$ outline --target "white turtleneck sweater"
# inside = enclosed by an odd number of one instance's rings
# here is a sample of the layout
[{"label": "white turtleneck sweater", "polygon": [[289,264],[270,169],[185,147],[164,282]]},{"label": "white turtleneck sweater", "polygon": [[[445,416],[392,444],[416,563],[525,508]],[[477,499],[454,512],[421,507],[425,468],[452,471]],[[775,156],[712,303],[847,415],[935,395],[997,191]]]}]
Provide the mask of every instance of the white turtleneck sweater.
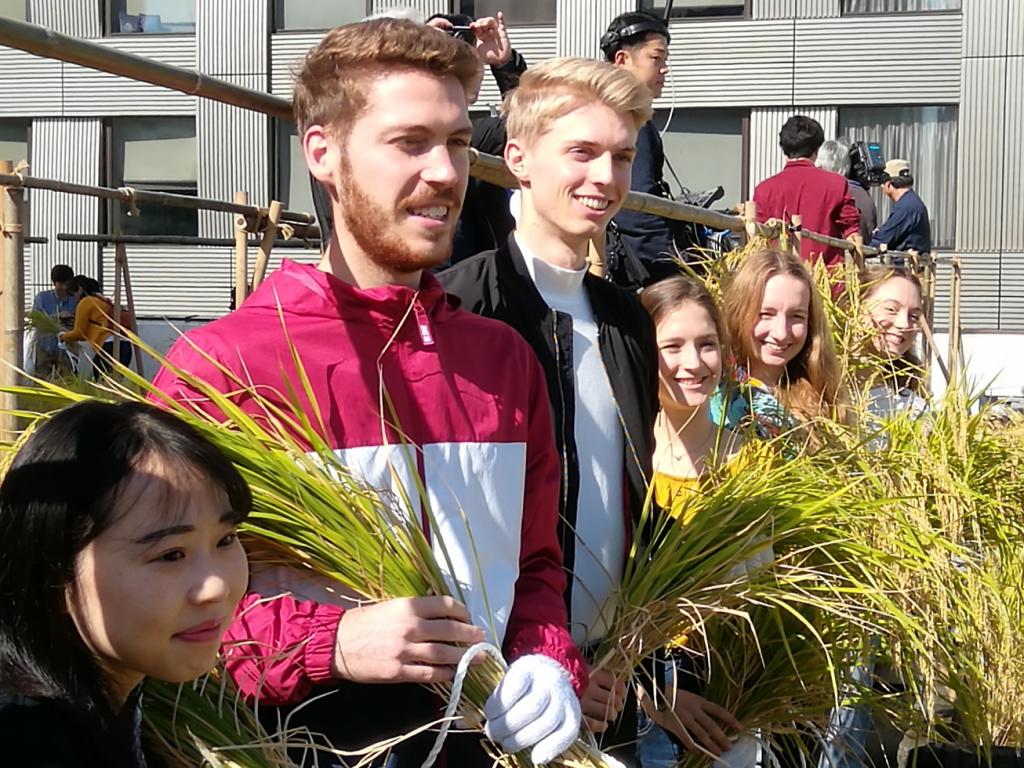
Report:
[{"label": "white turtleneck sweater", "polygon": [[574,640],[581,645],[601,639],[612,616],[614,591],[619,587],[625,557],[626,523],[623,504],[624,435],[608,376],[601,357],[598,342],[598,329],[583,282],[587,269],[571,270],[549,264],[535,255],[517,238],[529,273],[542,298],[551,309],[571,317],[575,416],[573,430],[578,458],[580,485],[575,527],[576,547],[573,572],[567,576],[572,579],[571,630]]}]

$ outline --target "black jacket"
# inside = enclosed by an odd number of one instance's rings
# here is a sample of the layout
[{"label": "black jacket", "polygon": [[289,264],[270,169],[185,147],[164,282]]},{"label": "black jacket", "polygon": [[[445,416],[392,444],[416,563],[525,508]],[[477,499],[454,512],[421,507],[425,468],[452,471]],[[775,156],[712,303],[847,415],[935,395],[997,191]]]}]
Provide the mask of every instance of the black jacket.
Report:
[{"label": "black jacket", "polygon": [[[622,210],[613,218],[625,242],[645,263],[672,257],[675,252],[672,226],[667,219],[653,214],[627,210]],[[631,172],[631,191],[644,193],[667,198],[667,187],[663,179],[664,153],[662,139],[652,120],[647,122],[637,133],[636,153]]]},{"label": "black jacket", "polygon": [[[575,558],[574,533],[579,486],[579,466],[574,434],[574,383],[571,317],[550,309],[537,290],[513,237],[497,250],[479,254],[437,275],[448,292],[459,298],[465,308],[481,315],[498,319],[514,327],[533,348],[545,371],[556,442],[563,468],[560,501],[560,537],[566,573],[572,574]],[[657,411],[658,393],[656,345],[652,321],[635,296],[609,282],[589,274],[583,279],[598,329],[599,349],[623,425],[626,507],[637,522],[647,493],[653,450],[653,425]],[[568,580],[565,598],[571,612],[572,579]]]}]

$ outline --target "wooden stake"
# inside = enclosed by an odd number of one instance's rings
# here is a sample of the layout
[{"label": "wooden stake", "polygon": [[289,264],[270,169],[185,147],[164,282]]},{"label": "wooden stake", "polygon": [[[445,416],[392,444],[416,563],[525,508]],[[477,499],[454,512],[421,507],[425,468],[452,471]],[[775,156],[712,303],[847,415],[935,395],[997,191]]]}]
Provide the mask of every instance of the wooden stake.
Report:
[{"label": "wooden stake", "polygon": [[954,258],[952,262],[951,304],[949,326],[949,370],[951,378],[955,378],[959,371],[959,358],[961,327],[961,285],[962,281],[961,262],[959,258]]},{"label": "wooden stake", "polygon": [[749,242],[757,236],[756,217],[757,208],[755,201],[748,201],[743,204],[743,214],[744,226],[747,242]]},{"label": "wooden stake", "polygon": [[120,361],[120,352],[122,341],[120,331],[122,323],[121,301],[122,287],[122,264],[126,257],[126,246],[118,243],[115,247],[114,266],[114,282],[113,319],[115,331],[112,351],[114,360]]},{"label": "wooden stake", "polygon": [[[127,305],[128,310],[132,319],[135,323],[135,333],[138,334],[138,328],[137,317],[126,251],[122,254],[121,266],[124,281]],[[136,370],[140,377],[144,377],[143,362],[139,348],[133,351],[133,359]]]},{"label": "wooden stake", "polygon": [[254,269],[252,284],[253,292],[257,289],[263,281],[265,277],[270,255],[277,233],[279,219],[283,204],[276,200],[271,202],[268,213],[266,227],[263,233],[259,248],[259,252]]},{"label": "wooden stake", "polygon": [[[10,387],[19,385],[19,371],[23,364],[24,308],[24,234],[22,229],[23,195],[22,190],[10,187],[0,187],[0,238],[2,242],[2,259],[0,263],[0,319],[2,335],[0,348],[0,385]],[[17,437],[18,423],[13,413],[17,408],[17,395],[5,393],[0,399],[0,405],[4,411],[0,416],[0,436],[6,440],[13,440]],[[13,162],[0,159],[0,172],[8,174],[13,173]]]},{"label": "wooden stake", "polygon": [[802,255],[802,216],[799,214],[795,214],[791,217],[792,233],[791,247],[798,258]]},{"label": "wooden stake", "polygon": [[930,352],[927,356],[929,377],[930,379],[930,362],[933,355],[946,381],[947,385],[950,383],[950,373],[940,354],[932,332],[930,322],[922,318],[921,324]]},{"label": "wooden stake", "polygon": [[[234,217],[235,247],[234,260],[235,308],[240,307],[248,295],[248,238],[246,228],[246,221],[245,216],[237,213]],[[237,204],[248,204],[248,194],[243,191],[237,191],[234,195],[233,201]]]},{"label": "wooden stake", "polygon": [[605,231],[601,231],[591,239],[588,244],[588,252],[587,261],[589,266],[588,271],[592,274],[602,279],[606,277],[606,263],[605,259],[606,249],[606,235]]},{"label": "wooden stake", "polygon": [[[925,264],[920,276],[923,305],[923,327],[927,326],[930,334],[930,327],[933,323],[934,315],[935,263],[929,259]],[[930,392],[932,376],[932,355],[926,355],[924,377],[926,387]],[[938,355],[938,350],[934,348],[934,341],[929,341],[934,353]]]},{"label": "wooden stake", "polygon": [[864,243],[861,233],[856,233],[847,238],[852,242],[854,247],[852,251],[856,268],[858,272],[864,269],[865,262]]}]

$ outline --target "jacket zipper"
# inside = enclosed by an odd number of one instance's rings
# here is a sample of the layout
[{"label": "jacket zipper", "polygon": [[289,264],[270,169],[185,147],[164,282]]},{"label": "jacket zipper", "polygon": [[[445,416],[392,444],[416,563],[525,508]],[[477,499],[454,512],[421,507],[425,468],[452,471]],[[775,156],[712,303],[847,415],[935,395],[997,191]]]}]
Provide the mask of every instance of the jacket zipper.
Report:
[{"label": "jacket zipper", "polygon": [[551,313],[553,322],[552,335],[560,402],[561,408],[560,415],[561,443],[562,495],[559,512],[561,519],[565,519],[568,501],[568,484],[569,476],[568,467],[566,425],[566,411],[560,355],[560,348],[558,336],[558,312],[552,308]]},{"label": "jacket zipper", "polygon": [[431,346],[435,343],[430,322],[428,316],[419,300],[415,298],[414,303],[414,311],[417,327],[422,343],[426,346]]}]

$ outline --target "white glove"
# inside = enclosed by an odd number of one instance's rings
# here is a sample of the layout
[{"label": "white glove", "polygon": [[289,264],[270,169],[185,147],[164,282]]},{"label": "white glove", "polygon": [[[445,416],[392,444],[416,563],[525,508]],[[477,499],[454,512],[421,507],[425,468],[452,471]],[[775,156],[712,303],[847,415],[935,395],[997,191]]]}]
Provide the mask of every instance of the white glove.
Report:
[{"label": "white glove", "polygon": [[569,747],[578,736],[582,718],[580,704],[573,689],[569,674],[560,663],[543,655],[534,654],[519,658],[512,664],[494,692],[485,704],[484,711],[486,719],[485,734],[510,754],[531,748],[531,761],[537,765],[551,762]]}]

